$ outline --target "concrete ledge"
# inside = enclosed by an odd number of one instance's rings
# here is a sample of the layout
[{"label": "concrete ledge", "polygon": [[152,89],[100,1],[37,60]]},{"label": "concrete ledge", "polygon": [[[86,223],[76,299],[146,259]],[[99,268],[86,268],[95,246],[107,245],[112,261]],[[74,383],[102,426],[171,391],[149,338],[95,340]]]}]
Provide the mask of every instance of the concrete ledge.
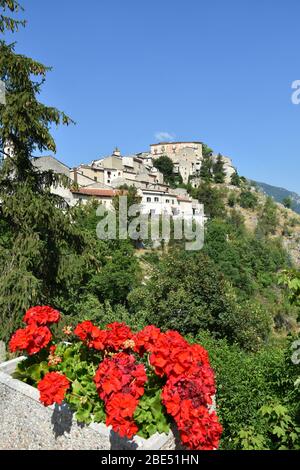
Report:
[{"label": "concrete ledge", "polygon": [[175,449],[179,444],[171,430],[168,435],[156,433],[147,440],[137,436],[130,441],[119,436],[108,427],[101,423],[93,423],[87,426],[79,423],[75,420],[73,413],[67,404],[44,407],[39,401],[39,391],[33,387],[11,377],[17,364],[25,358],[21,357],[0,364],[0,417],[1,421],[0,436],[0,449],[88,449],[107,449],[126,450],[130,449],[143,450]]}]

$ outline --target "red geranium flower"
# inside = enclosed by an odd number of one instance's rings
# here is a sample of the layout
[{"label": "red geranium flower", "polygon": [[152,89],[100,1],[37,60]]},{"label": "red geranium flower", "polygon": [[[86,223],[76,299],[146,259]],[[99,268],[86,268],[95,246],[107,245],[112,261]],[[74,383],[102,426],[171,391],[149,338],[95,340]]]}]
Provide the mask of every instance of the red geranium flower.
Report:
[{"label": "red geranium flower", "polygon": [[122,418],[127,418],[132,417],[138,404],[138,400],[130,394],[126,393],[116,393],[108,402],[106,406],[106,410],[108,415],[113,416],[119,416]]},{"label": "red geranium flower", "polygon": [[35,354],[48,345],[52,338],[51,332],[47,326],[38,326],[31,324],[25,328],[28,339],[28,345],[26,349],[29,355]]},{"label": "red geranium flower", "polygon": [[138,428],[134,421],[133,420],[125,419],[118,419],[120,420],[114,419],[110,420],[109,416],[108,418],[107,416],[106,423],[109,426],[111,423],[114,432],[117,432],[121,437],[125,437],[128,439],[132,439],[134,435],[138,432]]},{"label": "red geranium flower", "polygon": [[182,374],[193,373],[202,365],[209,365],[208,353],[199,345],[190,345],[178,332],[172,331],[168,331],[165,333],[161,333],[157,339],[155,345],[152,349],[152,353],[150,356],[150,363],[155,369],[156,374],[162,377],[166,374],[167,378],[172,376],[177,377],[181,376]]},{"label": "red geranium flower", "polygon": [[134,413],[138,403],[138,400],[130,394],[126,393],[117,393],[113,394],[106,404],[106,408],[107,416],[106,423],[109,427],[111,424],[114,431],[120,434],[121,437],[126,437],[131,439],[138,430],[138,428],[132,419]]},{"label": "red geranium flower", "polygon": [[103,350],[105,347],[105,343],[107,336],[107,331],[101,330],[97,327],[93,325],[91,321],[85,321],[79,324],[78,324],[73,333],[78,336],[82,341],[86,343],[89,348],[93,348],[99,350]]},{"label": "red geranium flower", "polygon": [[23,321],[27,324],[47,325],[47,324],[56,323],[60,320],[60,312],[48,306],[36,306],[29,309],[25,314]]},{"label": "red geranium flower", "polygon": [[153,325],[149,325],[136,334],[133,338],[135,345],[135,351],[142,355],[146,352],[152,351],[156,348],[156,344],[161,334],[161,330]]},{"label": "red geranium flower", "polygon": [[133,335],[129,327],[122,323],[116,322],[107,325],[108,331],[106,342],[106,346],[112,350],[117,351],[120,349],[127,348],[126,341],[132,339]]},{"label": "red geranium flower", "polygon": [[24,350],[27,348],[28,344],[28,338],[26,333],[26,329],[18,329],[12,336],[9,343],[9,348],[11,352],[15,352],[18,350]]},{"label": "red geranium flower", "polygon": [[180,418],[176,420],[182,442],[191,450],[214,450],[218,448],[220,438],[223,430],[214,411],[209,411],[206,407],[202,406],[196,409],[192,407],[190,402],[188,400],[182,402]]},{"label": "red geranium flower", "polygon": [[29,324],[26,328],[17,330],[12,337],[10,341],[9,346],[11,352],[15,352],[18,350],[26,350],[29,355],[32,355],[38,352],[43,348],[46,347],[51,340],[52,339],[52,335],[48,327],[44,326],[38,326],[34,324]]},{"label": "red geranium flower", "polygon": [[38,389],[40,392],[40,401],[46,406],[52,405],[54,403],[61,404],[65,396],[66,390],[69,388],[70,384],[69,380],[63,374],[56,372],[48,372],[45,376],[38,384]]},{"label": "red geranium flower", "polygon": [[[166,374],[168,375],[174,366],[174,354],[179,352],[181,353],[187,349],[189,345],[180,334],[174,331],[168,331],[168,332],[161,334],[156,341],[156,345],[150,357],[150,363],[155,367],[155,371],[157,375],[162,376]],[[173,356],[173,361],[171,358],[171,353]]]},{"label": "red geranium flower", "polygon": [[99,366],[94,379],[100,398],[106,401],[112,393],[122,392],[125,393],[129,393],[138,398],[144,394],[144,385],[147,380],[147,378],[144,365],[140,364],[136,364],[134,356],[122,352],[114,355],[113,357],[104,359]]},{"label": "red geranium flower", "polygon": [[208,406],[212,404],[212,397],[215,393],[215,386],[213,373],[211,369],[206,366],[197,368],[199,369],[192,375],[183,375],[180,377],[172,377],[168,379],[162,393],[162,399],[167,409],[168,413],[175,417],[181,410],[181,403],[185,400],[189,400],[193,408],[198,408],[201,406]]}]

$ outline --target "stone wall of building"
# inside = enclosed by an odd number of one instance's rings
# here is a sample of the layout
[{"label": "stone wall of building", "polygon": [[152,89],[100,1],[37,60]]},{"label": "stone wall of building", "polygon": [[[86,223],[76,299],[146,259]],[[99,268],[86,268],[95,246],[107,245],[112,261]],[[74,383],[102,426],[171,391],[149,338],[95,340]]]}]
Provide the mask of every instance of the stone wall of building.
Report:
[{"label": "stone wall of building", "polygon": [[155,156],[164,155],[170,156],[175,154],[187,148],[193,149],[196,157],[202,158],[202,143],[195,141],[193,142],[166,142],[154,144],[150,145],[151,154]]}]

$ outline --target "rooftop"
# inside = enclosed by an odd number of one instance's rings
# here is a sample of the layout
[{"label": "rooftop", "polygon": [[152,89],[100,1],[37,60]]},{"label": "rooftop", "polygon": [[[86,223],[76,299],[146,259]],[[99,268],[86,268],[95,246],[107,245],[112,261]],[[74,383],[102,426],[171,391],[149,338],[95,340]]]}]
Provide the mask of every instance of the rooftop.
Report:
[{"label": "rooftop", "polygon": [[117,191],[113,189],[91,188],[80,188],[78,189],[70,191],[75,194],[80,194],[89,196],[108,197],[112,197],[119,193]]}]

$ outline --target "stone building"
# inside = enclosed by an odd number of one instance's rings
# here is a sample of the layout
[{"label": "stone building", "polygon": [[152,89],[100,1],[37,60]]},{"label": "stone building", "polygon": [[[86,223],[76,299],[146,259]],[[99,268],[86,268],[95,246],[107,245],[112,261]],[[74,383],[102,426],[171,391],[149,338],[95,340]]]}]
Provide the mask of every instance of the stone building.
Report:
[{"label": "stone building", "polygon": [[175,174],[180,174],[184,183],[188,183],[191,176],[196,175],[200,170],[203,157],[202,150],[202,143],[197,141],[192,142],[164,142],[150,145],[150,153],[153,159],[166,155],[173,161]]},{"label": "stone building", "polygon": [[[43,156],[39,157],[36,157],[31,160],[34,166],[42,171],[52,171],[57,174],[62,175],[70,179],[71,183],[70,174],[70,168],[59,160],[52,156]],[[59,182],[58,184],[51,186],[51,192],[60,196],[67,202],[70,206],[72,198],[72,194],[69,188]]]}]

